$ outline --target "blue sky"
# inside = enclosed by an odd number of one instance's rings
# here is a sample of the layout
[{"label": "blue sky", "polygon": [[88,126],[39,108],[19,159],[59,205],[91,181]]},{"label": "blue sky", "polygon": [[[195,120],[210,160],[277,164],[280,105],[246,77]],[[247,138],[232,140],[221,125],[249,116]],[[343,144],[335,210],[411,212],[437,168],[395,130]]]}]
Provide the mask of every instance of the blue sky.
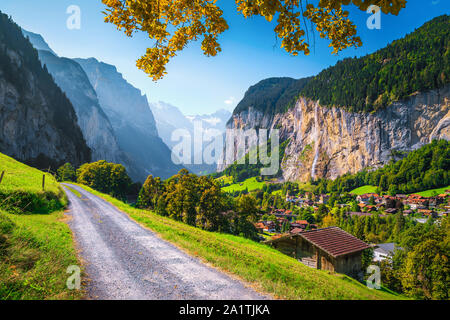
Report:
[{"label": "blue sky", "polygon": [[[373,52],[412,31],[434,17],[450,12],[450,0],[409,0],[406,8],[397,16],[381,15],[381,30],[370,30],[365,26],[369,14],[358,10],[350,10],[350,16],[357,24],[359,34],[364,42],[363,47],[356,49],[350,48],[337,55],[332,55],[327,41],[317,39],[310,56],[300,55],[294,58],[280,48],[280,42],[276,40],[273,30],[274,25],[259,17],[246,20],[236,12],[233,0],[219,0],[218,3],[224,11],[224,15],[230,27],[220,38],[223,51],[218,56],[209,58],[202,55],[199,43],[193,43],[170,62],[167,77],[155,83],[135,66],[135,62],[152,43],[144,34],[138,34],[129,39],[113,25],[104,23],[102,11],[105,7],[100,0],[0,0],[0,11],[10,15],[22,28],[41,34],[58,55],[68,57],[94,57],[107,63],[114,64],[127,80],[148,96],[149,101],[162,101],[175,105],[188,115],[210,113],[223,108],[232,110],[243,96],[248,87],[265,78],[286,76],[296,78],[314,75],[345,57],[361,56]],[[65,26],[69,15],[65,12],[70,5],[78,5],[81,10],[81,30],[70,30]]]}]

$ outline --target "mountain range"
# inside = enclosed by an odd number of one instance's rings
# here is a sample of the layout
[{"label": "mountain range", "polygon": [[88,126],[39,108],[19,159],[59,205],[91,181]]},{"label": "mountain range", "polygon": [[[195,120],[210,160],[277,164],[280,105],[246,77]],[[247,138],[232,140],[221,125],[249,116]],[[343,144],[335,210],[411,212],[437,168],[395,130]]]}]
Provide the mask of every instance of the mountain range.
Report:
[{"label": "mountain range", "polygon": [[77,123],[77,116],[71,102],[66,95],[55,82],[45,66],[41,65],[38,54],[29,41],[24,38],[20,28],[7,16],[0,12],[0,152],[4,153],[28,164],[44,169],[55,168],[66,162],[70,162],[74,165],[80,165],[91,160],[91,151]]},{"label": "mountain range", "polygon": [[124,164],[133,180],[143,182],[149,173],[164,178],[171,176],[184,166],[196,173],[208,173],[225,170],[226,165],[177,165],[172,162],[171,150],[178,142],[172,140],[172,133],[179,128],[192,139],[212,132],[221,137],[226,129],[248,129],[267,128],[271,132],[279,130],[283,149],[280,174],[284,180],[301,181],[323,178],[331,179],[367,168],[376,168],[397,159],[435,139],[450,139],[450,111],[449,102],[450,80],[450,19],[448,15],[437,17],[403,38],[372,54],[359,58],[345,59],[315,76],[301,79],[283,78],[265,79],[250,87],[232,114],[223,109],[209,115],[186,116],[176,107],[163,102],[149,103],[147,97],[125,79],[116,67],[94,59],[70,59],[58,56],[40,35],[22,30],[7,15],[1,14],[0,47],[0,151],[39,168],[53,168],[68,161],[77,166],[88,161],[104,160]]},{"label": "mountain range", "polygon": [[92,161],[105,160],[112,162],[124,164],[132,178],[138,181],[143,181],[150,173],[165,178],[170,177],[183,167],[173,164],[171,157],[171,151],[159,137],[154,118],[146,97],[136,88],[127,82],[114,66],[101,62],[94,58],[86,59],[70,59],[58,56],[50,47],[41,35],[23,30],[24,34],[38,51],[40,60],[53,77],[55,82],[64,92],[72,103],[76,112],[79,125],[88,145],[92,151]]},{"label": "mountain range", "polygon": [[[348,173],[354,173],[366,168],[378,168],[436,139],[450,140],[450,16],[443,15],[428,22],[410,34],[371,54],[360,58],[345,59],[314,77],[301,79],[281,78],[266,79],[249,88],[227,125],[227,129],[247,129],[266,128],[273,134],[274,130],[279,130],[283,151],[281,157],[279,174],[283,180],[305,182],[322,178],[334,179]],[[242,165],[232,164],[234,172],[250,169]],[[218,171],[223,171],[227,165],[218,165]],[[236,151],[230,158],[237,161]],[[254,141],[248,148],[255,147]],[[242,178],[248,175],[239,174]]]},{"label": "mountain range", "polygon": [[226,124],[231,117],[231,112],[224,109],[219,110],[211,114],[185,116],[177,107],[164,102],[157,103],[151,103],[150,107],[156,119],[156,125],[161,138],[171,148],[181,141],[172,140],[172,134],[178,129],[185,131],[180,133],[185,137],[191,139],[192,145],[191,153],[192,157],[190,164],[184,164],[186,168],[195,173],[200,174],[206,174],[215,172],[217,165],[213,164],[194,164],[195,153],[194,146],[194,137],[202,146],[202,151],[209,141],[204,141],[204,137],[215,137],[222,136],[226,129]]}]

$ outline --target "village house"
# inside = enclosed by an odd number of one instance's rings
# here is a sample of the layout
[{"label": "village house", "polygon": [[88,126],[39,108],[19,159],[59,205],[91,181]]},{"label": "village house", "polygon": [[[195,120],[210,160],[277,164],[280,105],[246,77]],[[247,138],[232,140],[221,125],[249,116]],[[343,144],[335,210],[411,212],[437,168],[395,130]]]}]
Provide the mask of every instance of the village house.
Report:
[{"label": "village house", "polygon": [[356,197],[356,199],[359,203],[363,203],[367,205],[368,204],[370,203],[370,199],[373,198],[375,200],[377,198],[379,198],[379,195],[375,193],[367,193],[369,194],[365,194],[359,195]]},{"label": "village house", "polygon": [[387,208],[389,209],[385,209],[384,212],[388,214],[395,214],[397,213],[397,209],[393,208]]},{"label": "village house", "polygon": [[255,223],[254,225],[258,232],[259,233],[263,233],[265,228],[265,225],[261,222],[257,222],[259,223]]},{"label": "village house", "polygon": [[423,215],[424,216],[429,217],[431,216],[433,218],[437,218],[437,213],[435,211],[427,209],[419,209],[418,212],[419,213]]},{"label": "village house", "polygon": [[382,261],[387,259],[392,258],[395,253],[396,250],[402,250],[402,248],[395,245],[395,243],[386,243],[382,244],[377,244],[374,248],[374,256],[373,261]]},{"label": "village house", "polygon": [[404,210],[403,213],[404,216],[408,216],[412,214],[414,212],[411,210]]},{"label": "village house", "polygon": [[308,227],[309,223],[305,220],[299,220],[292,223],[291,224],[291,232],[296,229],[304,230]]},{"label": "village house", "polygon": [[272,232],[270,233],[276,232],[276,226],[275,222],[271,221],[264,221],[260,223],[264,224],[263,225],[263,231],[266,232]]},{"label": "village house", "polygon": [[353,277],[359,277],[362,270],[362,252],[366,249],[371,248],[368,244],[337,227],[319,229],[288,234],[278,238],[267,241],[265,242],[283,253],[296,259],[306,265],[317,269],[328,270],[334,272],[346,274]]},{"label": "village house", "polygon": [[363,210],[364,210],[368,212],[377,211],[377,207],[374,205],[367,205],[363,203],[362,203],[358,204],[358,205],[362,211]]},{"label": "village house", "polygon": [[417,194],[412,194],[414,195],[410,195],[404,202],[404,205],[406,205],[410,207],[410,209],[414,210],[423,209],[427,209],[428,205],[428,199],[424,197]]}]

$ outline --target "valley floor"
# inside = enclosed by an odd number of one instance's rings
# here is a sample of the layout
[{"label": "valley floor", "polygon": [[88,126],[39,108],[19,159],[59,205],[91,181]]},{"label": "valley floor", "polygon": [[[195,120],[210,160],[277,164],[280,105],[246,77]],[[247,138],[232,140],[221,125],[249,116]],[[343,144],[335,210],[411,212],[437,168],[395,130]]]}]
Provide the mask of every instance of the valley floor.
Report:
[{"label": "valley floor", "polygon": [[365,299],[404,299],[388,290],[371,290],[357,281],[344,275],[310,268],[266,245],[233,235],[206,231],[156,214],[150,211],[137,209],[109,196],[82,185],[70,184],[70,188],[78,192],[81,198],[72,193],[68,192],[73,217],[71,225],[76,239],[82,249],[81,254],[82,258],[87,261],[86,270],[92,281],[87,288],[90,297],[97,299],[119,298],[150,299],[256,299],[269,298],[298,300],[319,299],[344,300]]}]

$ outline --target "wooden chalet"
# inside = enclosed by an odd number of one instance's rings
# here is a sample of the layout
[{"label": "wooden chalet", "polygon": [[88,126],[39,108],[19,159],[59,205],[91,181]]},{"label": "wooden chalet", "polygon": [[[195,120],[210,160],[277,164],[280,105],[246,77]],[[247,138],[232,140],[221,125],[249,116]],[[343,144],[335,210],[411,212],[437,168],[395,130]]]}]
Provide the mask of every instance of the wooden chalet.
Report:
[{"label": "wooden chalet", "polygon": [[371,246],[337,227],[331,227],[320,229],[307,231],[286,235],[265,242],[285,254],[291,256],[304,264],[317,269],[327,270],[348,275],[354,277],[358,277],[362,269],[362,261],[361,263],[362,252]]}]

